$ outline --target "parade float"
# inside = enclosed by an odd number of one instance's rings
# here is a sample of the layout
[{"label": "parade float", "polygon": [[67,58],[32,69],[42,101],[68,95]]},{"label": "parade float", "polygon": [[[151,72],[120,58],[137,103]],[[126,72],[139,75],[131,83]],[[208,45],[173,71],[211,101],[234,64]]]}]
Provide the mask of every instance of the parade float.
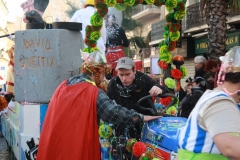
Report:
[{"label": "parade float", "polygon": [[80,56],[79,51],[83,44],[81,37],[80,32],[67,30],[53,29],[51,30],[33,30],[17,31],[15,34],[16,38],[15,43],[15,58],[14,73],[15,81],[14,85],[15,95],[15,100],[10,102],[6,111],[1,118],[2,122],[2,132],[15,156],[19,160],[34,160],[37,152],[37,147],[47,107],[53,93],[58,85],[64,80],[74,75],[79,74],[82,61]]}]

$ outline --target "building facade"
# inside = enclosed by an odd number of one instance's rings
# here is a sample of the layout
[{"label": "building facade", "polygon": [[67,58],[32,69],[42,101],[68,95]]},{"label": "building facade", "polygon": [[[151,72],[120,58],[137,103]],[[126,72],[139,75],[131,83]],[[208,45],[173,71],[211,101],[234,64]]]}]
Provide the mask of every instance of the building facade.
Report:
[{"label": "building facade", "polygon": [[[171,55],[180,55],[184,57],[185,61],[184,65],[188,71],[186,78],[194,76],[195,70],[194,64],[193,60],[195,56],[199,55],[203,55],[207,52],[208,48],[207,43],[208,42],[207,35],[207,31],[208,25],[207,27],[206,19],[200,5],[200,0],[188,0],[186,3],[186,9],[187,13],[185,17],[182,21],[182,44],[181,48],[177,48]],[[138,21],[143,23],[147,26],[151,26],[147,32],[152,31],[151,32],[151,40],[149,43],[149,50],[151,50],[151,56],[144,59],[144,69],[151,72],[151,57],[159,57],[159,51],[158,44],[164,39],[163,37],[165,21],[165,16],[168,12],[165,10],[165,6],[157,7],[154,6],[155,11],[149,11],[148,7],[144,8],[138,12],[133,14],[132,18]],[[234,46],[239,45],[240,23],[240,11],[233,13],[230,9],[227,17],[228,31],[227,35],[228,37],[227,42],[226,40],[227,50]],[[185,85],[185,79],[181,79],[182,85]],[[147,36],[146,32],[143,36]]]}]

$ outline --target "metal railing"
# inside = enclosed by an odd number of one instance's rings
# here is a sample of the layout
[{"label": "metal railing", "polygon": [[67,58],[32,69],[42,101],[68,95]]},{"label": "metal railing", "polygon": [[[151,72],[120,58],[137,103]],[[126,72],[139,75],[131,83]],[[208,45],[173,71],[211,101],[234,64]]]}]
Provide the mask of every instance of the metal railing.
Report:
[{"label": "metal railing", "polygon": [[198,3],[188,6],[186,10],[187,10],[186,15],[182,22],[182,26],[183,30],[186,30],[194,27],[198,27],[203,25],[206,24],[206,18],[202,10],[201,9],[200,3]]},{"label": "metal railing", "polygon": [[[191,5],[186,8],[187,12],[186,16],[185,17],[182,21],[182,29],[185,30],[192,28],[201,26],[207,24],[206,21],[207,20],[204,14],[204,12],[201,8],[201,5],[199,1],[198,3]],[[240,10],[234,11],[230,9],[228,9],[228,14],[227,18],[236,16],[240,15]]]},{"label": "metal railing", "polygon": [[147,9],[152,8],[156,8],[160,9],[161,8],[153,5],[144,5],[141,4],[137,5],[137,6],[133,8],[132,15],[133,16]]},{"label": "metal railing", "polygon": [[228,17],[232,17],[240,15],[240,10],[232,11],[234,10],[229,9],[228,12]]},{"label": "metal railing", "polygon": [[160,40],[158,39],[163,39],[164,31],[164,27],[166,23],[166,19],[165,18],[157,22],[151,24],[151,41]]}]

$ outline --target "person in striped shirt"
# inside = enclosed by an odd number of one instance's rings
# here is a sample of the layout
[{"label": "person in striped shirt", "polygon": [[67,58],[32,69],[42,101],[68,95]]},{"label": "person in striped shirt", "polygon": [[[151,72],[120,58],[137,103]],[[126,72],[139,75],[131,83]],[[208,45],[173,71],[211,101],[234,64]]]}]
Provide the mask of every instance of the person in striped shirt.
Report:
[{"label": "person in striped shirt", "polygon": [[177,160],[224,160],[228,159],[233,160],[240,160],[240,61],[239,63],[240,55],[240,46],[237,46],[228,51],[224,57],[219,57],[222,62],[218,78],[218,87],[213,90],[207,90],[202,96],[197,103],[195,107],[191,113],[187,122],[185,126],[179,130],[178,137],[178,147],[179,147]]}]

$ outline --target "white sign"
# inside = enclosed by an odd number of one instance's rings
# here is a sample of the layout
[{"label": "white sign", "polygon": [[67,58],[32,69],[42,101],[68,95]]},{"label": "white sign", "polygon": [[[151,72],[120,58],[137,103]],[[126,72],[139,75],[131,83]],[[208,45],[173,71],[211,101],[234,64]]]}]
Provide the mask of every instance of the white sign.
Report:
[{"label": "white sign", "polygon": [[161,70],[159,66],[158,65],[158,59],[160,58],[156,57],[151,57],[151,73],[154,74],[161,74]]}]

